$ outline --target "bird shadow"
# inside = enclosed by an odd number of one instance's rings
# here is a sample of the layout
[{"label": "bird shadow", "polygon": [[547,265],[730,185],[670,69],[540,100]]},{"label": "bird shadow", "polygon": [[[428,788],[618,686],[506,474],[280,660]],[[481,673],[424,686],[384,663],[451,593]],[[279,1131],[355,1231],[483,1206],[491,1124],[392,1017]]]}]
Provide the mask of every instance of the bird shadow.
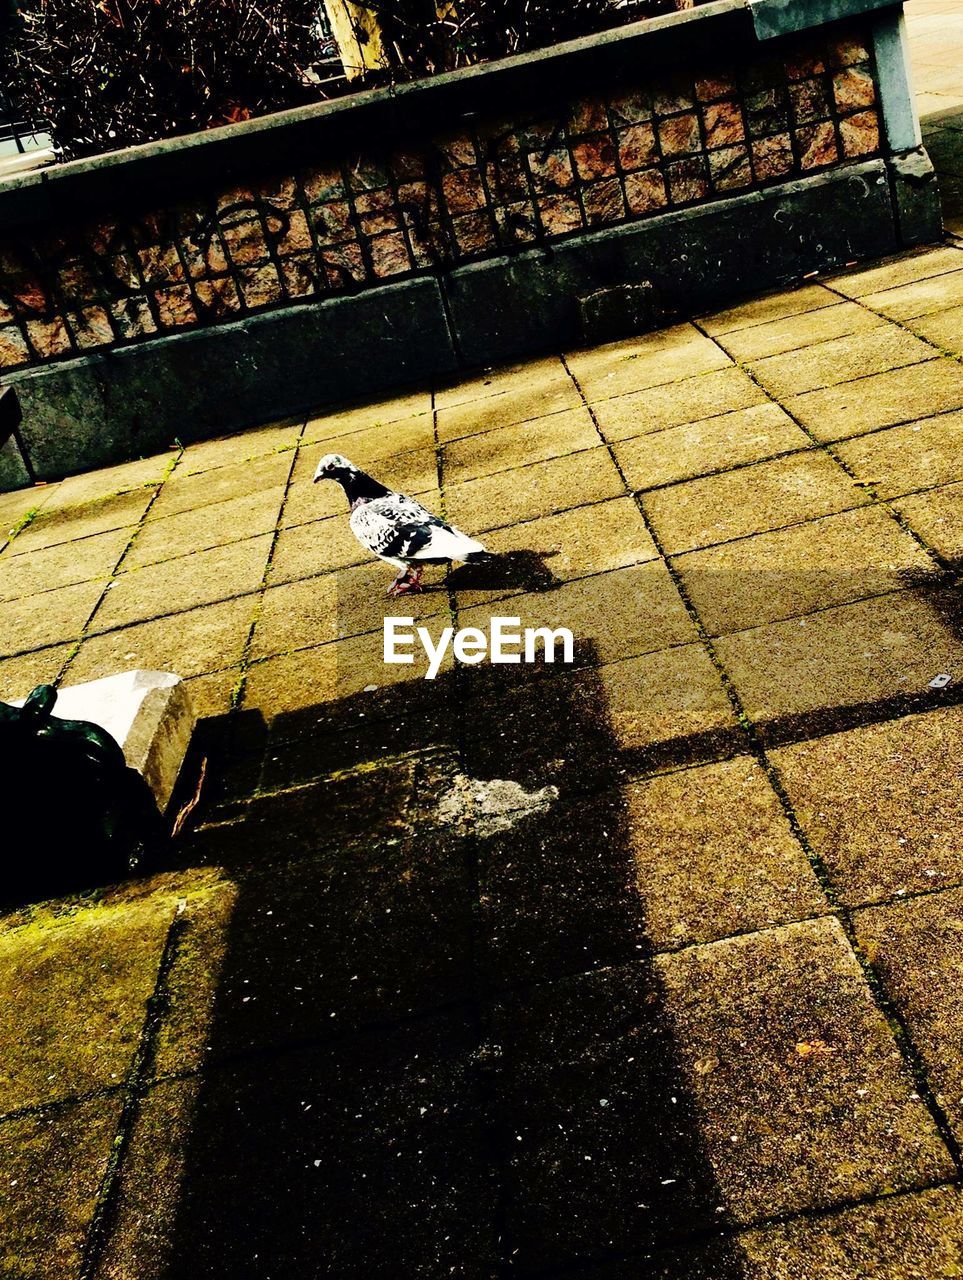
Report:
[{"label": "bird shadow", "polygon": [[451,572],[446,580],[449,590],[494,590],[509,589],[530,592],[544,592],[560,586],[561,582],[545,562],[560,553],[556,551],[536,551],[529,549],[521,549],[493,555],[484,560],[463,565]]}]

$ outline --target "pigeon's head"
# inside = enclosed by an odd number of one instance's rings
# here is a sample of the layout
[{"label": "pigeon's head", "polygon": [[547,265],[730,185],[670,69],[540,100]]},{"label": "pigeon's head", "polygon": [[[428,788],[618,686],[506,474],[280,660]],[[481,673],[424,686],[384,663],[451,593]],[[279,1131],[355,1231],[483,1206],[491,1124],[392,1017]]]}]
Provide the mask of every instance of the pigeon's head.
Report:
[{"label": "pigeon's head", "polygon": [[322,480],[332,480],[341,482],[358,473],[358,468],[342,455],[338,454],[328,454],[321,458],[317,466],[313,479],[315,483]]}]

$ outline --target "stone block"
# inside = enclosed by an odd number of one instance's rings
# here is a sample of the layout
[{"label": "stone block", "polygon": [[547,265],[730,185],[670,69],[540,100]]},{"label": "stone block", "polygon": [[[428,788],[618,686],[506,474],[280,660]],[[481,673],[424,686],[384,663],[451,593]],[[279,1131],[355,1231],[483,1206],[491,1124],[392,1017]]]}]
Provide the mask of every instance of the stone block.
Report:
[{"label": "stone block", "polygon": [[189,744],[194,725],[194,716],[187,690],[179,677],[169,672],[128,671],[86,683],[66,687],[59,691],[53,714],[58,718],[92,722],[106,730],[122,748],[128,765],[142,774],[150,786],[161,813],[166,809]]}]

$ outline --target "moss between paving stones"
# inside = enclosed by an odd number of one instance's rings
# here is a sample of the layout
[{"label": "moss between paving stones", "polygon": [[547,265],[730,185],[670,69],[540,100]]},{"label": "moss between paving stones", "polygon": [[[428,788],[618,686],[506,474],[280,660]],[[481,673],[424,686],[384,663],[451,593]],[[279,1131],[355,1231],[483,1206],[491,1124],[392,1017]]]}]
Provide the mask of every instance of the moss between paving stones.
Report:
[{"label": "moss between paving stones", "polygon": [[717,415],[699,422],[644,435],[614,445],[615,454],[628,483],[633,489],[642,490],[691,478],[796,450],[810,448],[810,440],[775,403],[766,403],[747,409]]},{"label": "moss between paving stones", "polygon": [[646,935],[655,949],[675,948],[827,912],[827,901],[762,768],[748,756],[677,772],[625,789],[626,823],[635,866],[636,885],[644,914]]},{"label": "moss between paving stones", "polygon": [[232,709],[235,693],[242,684],[242,667],[236,666],[223,671],[210,673],[194,677],[189,677],[185,680],[191,700],[193,711],[198,720],[205,718],[224,716]]},{"label": "moss between paving stones", "polygon": [[247,495],[157,519],[147,517],[121,567],[126,571],[235,542],[273,530],[276,524],[285,492],[284,486],[278,485],[259,493]]},{"label": "moss between paving stones", "polygon": [[622,495],[625,487],[607,451],[602,447],[451,486],[446,491],[445,505],[447,518],[473,536],[492,528],[502,527],[591,502]]},{"label": "moss between paving stones", "polygon": [[0,606],[0,656],[10,656],[36,648],[40,648],[79,638],[86,622],[104,591],[104,582],[88,582],[47,591],[42,596],[4,602]]},{"label": "moss between paving stones", "polygon": [[294,455],[290,450],[196,474],[182,473],[178,470],[167,480],[151,511],[153,518],[168,516],[240,497],[249,496],[270,488],[286,483]]},{"label": "moss between paving stones", "polygon": [[437,411],[438,440],[450,445],[460,439],[466,442],[475,434],[506,428],[535,419],[580,409],[583,404],[582,397],[559,361],[553,378],[542,377],[529,384]]},{"label": "moss between paving stones", "polygon": [[110,1158],[120,1117],[121,1099],[115,1095],[0,1123],[0,1273],[14,1280],[67,1280],[79,1274],[86,1234],[95,1210],[100,1185]]},{"label": "moss between paving stones", "polygon": [[[131,533],[127,528],[87,537],[80,546],[72,543],[62,544],[35,552],[28,556],[13,556],[3,561],[0,573],[0,600],[18,599],[56,588],[97,579],[108,579],[130,540]],[[42,600],[36,603],[42,609]]]},{"label": "moss between paving stones", "polygon": [[300,422],[274,425],[258,430],[250,430],[229,436],[192,444],[185,449],[180,460],[178,470],[189,474],[247,461],[296,447],[304,424]]},{"label": "moss between paving stones", "polygon": [[766,394],[744,371],[733,366],[666,386],[593,404],[593,412],[607,440],[621,440],[698,421],[711,415],[740,410],[768,402]]},{"label": "moss between paving stones", "polygon": [[749,717],[759,723],[889,699],[906,699],[924,694],[931,679],[944,672],[955,680],[963,676],[963,647],[938,610],[939,597],[910,591],[897,593],[726,636],[716,641],[717,652],[736,688]]},{"label": "moss between paving stones", "polygon": [[120,629],[90,636],[83,641],[69,671],[69,683],[77,683],[132,668],[173,671],[185,678],[217,670],[241,661],[258,597],[250,595]]},{"label": "moss between paving stones", "polygon": [[665,988],[671,1022],[700,1116],[700,1131],[725,1204],[734,1221],[742,1223],[930,1183],[953,1175],[954,1165],[900,1058],[888,1026],[876,1006],[840,925],[834,920],[795,924],[661,957],[655,962]]},{"label": "moss between paving stones", "polygon": [[56,486],[39,486],[35,485],[23,490],[0,494],[0,530],[4,535],[21,525],[39,511],[55,490]]},{"label": "moss between paving stones", "polygon": [[[136,526],[142,519],[156,492],[153,487],[115,495],[73,508],[50,511],[41,508],[38,514],[14,539],[6,554],[15,556],[60,544],[83,539],[116,529]],[[77,556],[83,555],[82,545],[74,549]]]},{"label": "moss between paving stones", "polygon": [[446,446],[443,461],[443,473],[446,484],[456,483],[598,446],[599,436],[589,412],[583,406],[552,415],[474,435]]},{"label": "moss between paving stones", "polygon": [[958,362],[944,358],[876,374],[837,386],[790,397],[784,406],[821,442],[830,442],[862,434],[875,429],[963,407],[963,369]]},{"label": "moss between paving stones", "polygon": [[859,506],[870,500],[825,453],[811,451],[712,476],[646,494],[641,501],[665,552],[677,553],[719,543]]},{"label": "moss between paving stones", "polygon": [[838,455],[857,477],[869,483],[880,497],[888,498],[963,479],[963,411],[943,414],[841,443],[838,447]]},{"label": "moss between paving stones", "polygon": [[891,326],[878,326],[867,332],[853,334],[757,361],[751,365],[753,375],[773,394],[785,397],[934,359],[939,355],[932,346],[904,331]]},{"label": "moss between paving stones", "polygon": [[717,635],[761,625],[889,591],[933,577],[938,571],[932,558],[882,507],[868,507],[680,556],[672,562],[708,633]]},{"label": "moss between paving stones", "polygon": [[759,360],[852,334],[864,333],[886,323],[858,304],[842,302],[802,313],[751,325],[733,332],[726,332],[719,339],[722,346],[736,359],[745,362]]},{"label": "moss between paving stones", "polygon": [[87,906],[61,918],[43,910],[27,923],[0,933],[0,970],[3,1072],[0,1082],[0,1112],[10,1112],[97,1089],[121,1085],[141,1035],[147,1001],[154,988],[158,966],[175,908],[168,896],[121,908]]},{"label": "moss between paving stones", "polygon": [[959,944],[963,928],[963,892],[957,889],[883,907],[870,908],[854,915],[854,926],[861,946],[882,980],[888,996],[905,1021],[914,1047],[922,1058],[935,1097],[959,1139],[963,1132],[963,1068],[959,1054],[960,1035],[963,1023],[963,955]]}]

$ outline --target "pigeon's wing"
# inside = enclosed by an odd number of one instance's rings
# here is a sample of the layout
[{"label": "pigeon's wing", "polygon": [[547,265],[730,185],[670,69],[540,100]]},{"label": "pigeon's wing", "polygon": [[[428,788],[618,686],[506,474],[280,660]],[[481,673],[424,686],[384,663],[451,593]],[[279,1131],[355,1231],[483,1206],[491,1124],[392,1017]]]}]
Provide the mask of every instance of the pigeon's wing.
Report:
[{"label": "pigeon's wing", "polygon": [[404,495],[393,493],[362,504],[351,514],[350,525],[358,540],[376,555],[387,560],[441,560],[462,559],[469,555],[483,551],[482,546],[446,524],[415,500]]}]

